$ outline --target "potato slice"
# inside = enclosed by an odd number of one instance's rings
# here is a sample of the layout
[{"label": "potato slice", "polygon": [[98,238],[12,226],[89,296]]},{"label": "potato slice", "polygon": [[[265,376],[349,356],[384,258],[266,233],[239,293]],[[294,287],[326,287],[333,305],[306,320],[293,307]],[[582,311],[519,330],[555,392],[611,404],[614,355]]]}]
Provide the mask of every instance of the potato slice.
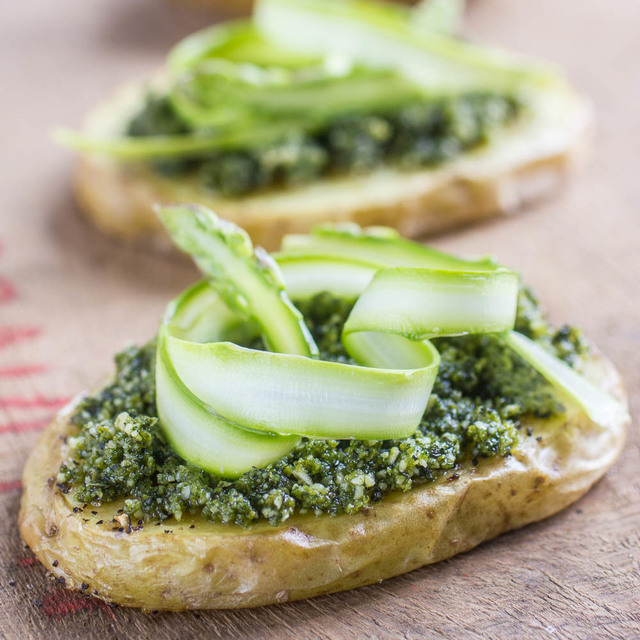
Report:
[{"label": "potato slice", "polygon": [[[348,176],[320,179],[305,185],[267,191],[236,198],[226,198],[202,188],[195,177],[165,178],[144,164],[124,163],[96,155],[81,155],[76,169],[75,193],[82,210],[106,234],[130,240],[145,238],[164,250],[172,245],[152,208],[155,203],[198,202],[246,229],[255,243],[269,250],[276,249],[283,234],[306,232],[318,223],[353,221],[363,226],[384,225],[398,228],[403,236],[412,237],[437,232],[486,218],[514,213],[529,203],[552,194],[582,160],[589,143],[592,118],[591,104],[565,87],[542,92],[519,121],[497,133],[487,146],[466,153],[442,167],[405,171],[384,167],[362,176]],[[97,137],[121,134],[123,126],[140,107],[144,98],[146,84],[134,83],[123,87],[88,116],[84,131]],[[159,76],[150,81],[162,86],[163,78]]]},{"label": "potato slice", "polygon": [[[142,529],[129,531],[126,516],[112,522],[118,503],[73,512],[72,494],[62,495],[53,481],[61,461],[76,399],[46,429],[26,464],[23,478],[24,490],[19,520],[21,535],[43,564],[56,576],[65,578],[65,585],[122,605],[164,610],[249,607],[310,597],[369,584],[454,556],[498,535],[552,515],[581,497],[605,472],[622,449],[627,423],[622,421],[605,429],[592,422],[575,407],[560,419],[533,422],[523,427],[520,447],[509,457],[480,460],[479,464],[448,472],[437,481],[403,493],[386,496],[381,502],[357,514],[332,517],[296,516],[277,528],[265,523],[246,528],[209,523],[200,517],[165,521],[162,525],[146,524]],[[604,389],[624,400],[621,379],[611,363],[597,355],[588,361],[585,375]],[[533,436],[526,435],[528,425],[533,429]]]}]

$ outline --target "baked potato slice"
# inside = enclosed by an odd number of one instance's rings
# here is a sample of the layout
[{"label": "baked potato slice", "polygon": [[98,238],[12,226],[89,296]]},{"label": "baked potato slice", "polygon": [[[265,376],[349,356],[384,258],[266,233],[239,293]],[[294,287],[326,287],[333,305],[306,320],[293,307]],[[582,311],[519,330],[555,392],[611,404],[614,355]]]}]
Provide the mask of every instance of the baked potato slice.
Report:
[{"label": "baked potato slice", "polygon": [[[277,248],[283,235],[290,233],[304,233],[319,223],[352,221],[362,226],[379,225],[396,227],[404,237],[417,237],[500,215],[513,214],[532,202],[553,194],[583,161],[589,146],[593,115],[590,104],[567,87],[544,92],[519,121],[497,133],[488,145],[465,153],[445,166],[407,171],[384,167],[365,175],[325,178],[303,185],[271,190],[234,198],[223,197],[202,187],[195,177],[170,178],[162,176],[143,163],[124,163],[97,155],[80,155],[75,174],[75,192],[82,211],[104,233],[127,240],[145,239],[164,250],[173,247],[152,207],[157,203],[198,202],[244,228],[256,244],[271,250]],[[125,124],[142,106],[147,85],[138,83],[125,86],[88,116],[84,129],[91,137],[107,137],[120,134]]]},{"label": "baked potato slice", "polygon": [[[572,406],[563,417],[524,425],[520,444],[512,456],[489,458],[444,474],[438,481],[386,498],[361,513],[331,517],[296,516],[277,528],[264,523],[247,528],[213,524],[195,516],[130,530],[124,518],[112,521],[117,504],[83,508],[72,501],[72,494],[63,495],[55,485],[55,477],[65,454],[65,437],[72,429],[69,419],[79,398],[58,415],[41,436],[26,465],[23,478],[24,489],[19,519],[21,535],[43,564],[57,577],[63,577],[67,586],[121,605],[163,610],[249,607],[305,598],[367,585],[453,556],[505,532],[548,517],[580,498],[606,471],[622,448],[627,424],[623,418],[605,428],[594,423],[580,410]],[[586,377],[624,401],[621,379],[611,363],[600,356],[592,356],[585,366]]]}]

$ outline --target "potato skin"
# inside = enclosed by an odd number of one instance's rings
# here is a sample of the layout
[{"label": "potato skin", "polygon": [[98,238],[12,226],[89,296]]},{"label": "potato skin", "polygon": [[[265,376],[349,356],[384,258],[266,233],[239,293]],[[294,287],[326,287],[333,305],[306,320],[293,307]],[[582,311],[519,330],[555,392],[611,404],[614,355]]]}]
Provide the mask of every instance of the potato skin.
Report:
[{"label": "potato skin", "polygon": [[[510,457],[481,460],[476,467],[468,466],[449,472],[437,482],[389,496],[361,513],[334,517],[295,516],[278,528],[263,523],[247,529],[210,523],[198,517],[147,525],[140,531],[119,532],[111,519],[118,505],[111,504],[74,514],[73,503],[48,480],[55,475],[63,457],[64,437],[70,430],[69,417],[78,399],[61,412],[47,428],[27,461],[23,477],[23,493],[19,521],[21,535],[43,564],[57,576],[64,576],[67,587],[78,589],[83,581],[105,601],[148,609],[169,610],[250,607],[316,596],[373,583],[451,557],[505,532],[552,515],[578,499],[603,475],[622,449],[627,423],[623,420],[604,428],[591,422],[582,412],[572,408],[562,420],[531,422],[534,438],[523,435],[520,447]],[[594,381],[624,400],[620,377],[609,362],[597,356],[588,362],[587,375]]]},{"label": "potato skin", "polygon": [[[120,163],[97,155],[79,157],[75,175],[75,192],[82,211],[103,233],[127,240],[145,239],[165,251],[173,248],[152,207],[155,203],[198,202],[246,229],[255,243],[269,250],[277,249],[283,234],[303,233],[319,223],[353,221],[363,226],[382,225],[396,227],[405,237],[419,237],[499,215],[508,215],[554,192],[583,160],[590,141],[592,117],[590,105],[566,88],[560,88],[541,99],[535,114],[496,138],[489,146],[466,154],[444,167],[406,172],[385,168],[365,176],[350,176],[319,180],[307,185],[282,189],[236,198],[224,198],[202,189],[193,178],[169,179],[158,175],[144,165]],[[141,103],[144,84],[126,85],[88,116],[84,130],[93,135],[116,134]]]}]

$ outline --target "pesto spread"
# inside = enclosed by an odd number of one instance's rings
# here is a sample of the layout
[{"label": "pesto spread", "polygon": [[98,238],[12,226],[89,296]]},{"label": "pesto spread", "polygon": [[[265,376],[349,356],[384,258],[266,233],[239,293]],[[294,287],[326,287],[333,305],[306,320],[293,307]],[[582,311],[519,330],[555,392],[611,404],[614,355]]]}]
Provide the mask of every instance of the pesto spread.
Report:
[{"label": "pesto spread", "polygon": [[[521,421],[528,416],[547,418],[561,413],[564,409],[546,380],[492,335],[434,339],[442,358],[438,376],[420,427],[414,435],[402,440],[372,441],[304,440],[292,453],[262,469],[255,469],[232,481],[217,478],[181,460],[164,441],[156,413],[154,377],[154,343],[128,349],[117,356],[115,383],[84,399],[71,419],[77,431],[68,438],[69,458],[61,467],[56,481],[63,492],[74,491],[77,501],[99,505],[124,497],[126,513],[148,521],[199,513],[211,521],[246,526],[263,519],[276,526],[296,512],[333,515],[358,512],[393,491],[405,491],[436,479],[444,471],[489,456],[507,456],[525,434],[520,432]],[[568,363],[574,364],[588,351],[577,329],[565,327],[554,331],[539,310],[535,298],[526,290],[521,290],[516,329],[539,342]],[[352,304],[321,294],[308,302],[298,305],[318,345],[323,359],[350,362],[338,337]]]},{"label": "pesto spread", "polygon": [[[165,175],[196,175],[204,186],[215,190],[226,196],[238,196],[271,186],[298,184],[328,175],[365,173],[383,164],[409,169],[439,165],[487,142],[494,130],[513,121],[521,113],[522,106],[515,98],[489,93],[474,92],[433,101],[412,103],[390,112],[340,116],[313,134],[290,134],[268,144],[249,149],[238,148],[193,157],[154,162],[154,169]],[[139,137],[193,133],[175,111],[168,97],[149,96],[144,107],[129,123],[127,135]]]}]

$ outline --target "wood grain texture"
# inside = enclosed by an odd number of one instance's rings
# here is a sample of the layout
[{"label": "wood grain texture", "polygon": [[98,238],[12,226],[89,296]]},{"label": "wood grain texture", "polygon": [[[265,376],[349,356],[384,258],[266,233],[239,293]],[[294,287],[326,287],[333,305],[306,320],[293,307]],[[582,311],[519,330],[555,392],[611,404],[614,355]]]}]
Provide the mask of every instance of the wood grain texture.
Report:
[{"label": "wood grain texture", "polygon": [[[118,84],[153,69],[173,40],[211,19],[211,12],[161,4],[160,0],[67,2],[54,12],[44,0],[13,4],[0,23],[0,78],[6,91],[0,121],[2,184],[0,191],[0,398],[64,398],[97,381],[110,366],[111,354],[128,341],[141,341],[153,332],[166,301],[196,276],[189,265],[113,244],[78,219],[69,194],[70,155],[50,145],[45,130],[54,123],[77,124],[83,112]],[[20,541],[16,527],[20,471],[40,425],[53,413],[48,403],[14,402],[0,404],[0,637],[7,638],[321,638],[640,638],[640,437],[632,426],[627,448],[613,470],[580,502],[554,518],[500,538],[465,555],[377,585],[314,600],[245,611],[153,615],[109,607],[72,594],[50,581]],[[527,276],[555,321],[579,323],[616,363],[626,378],[634,417],[640,408],[640,233],[638,215],[640,196],[640,87],[638,79],[640,4],[632,0],[604,3],[593,0],[537,1],[482,0],[471,4],[469,31],[479,37],[546,57],[565,67],[578,87],[593,97],[600,118],[593,162],[577,183],[557,199],[520,217],[480,226],[435,241],[444,249],[473,253],[493,252]]]}]

